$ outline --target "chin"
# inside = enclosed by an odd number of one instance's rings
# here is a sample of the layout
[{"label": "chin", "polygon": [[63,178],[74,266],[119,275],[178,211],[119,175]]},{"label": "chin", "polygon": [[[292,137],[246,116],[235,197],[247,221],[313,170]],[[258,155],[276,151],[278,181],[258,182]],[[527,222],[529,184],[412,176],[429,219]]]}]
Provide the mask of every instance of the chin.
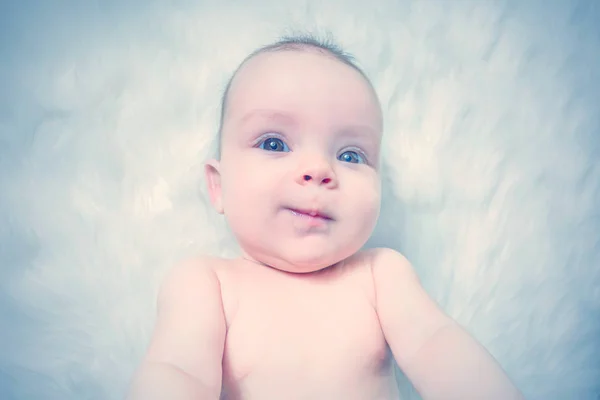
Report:
[{"label": "chin", "polygon": [[293,262],[284,262],[278,263],[282,265],[274,265],[273,267],[280,270],[292,273],[304,274],[316,272],[324,269],[336,263],[321,263],[305,262],[301,261]]},{"label": "chin", "polygon": [[[284,272],[303,274],[317,272],[340,262],[357,253],[368,239],[361,237],[364,235],[355,235],[353,241],[349,243],[343,243],[337,238],[332,237],[326,238],[315,238],[311,240],[283,240],[275,238],[269,242],[272,246],[266,246],[265,240],[248,240],[239,242],[244,254],[251,259],[259,263]],[[253,237],[251,234],[246,237]]]},{"label": "chin", "polygon": [[350,249],[341,252],[338,250],[334,252],[330,251],[318,252],[320,251],[306,251],[295,254],[291,252],[287,254],[268,257],[270,262],[263,262],[276,269],[292,273],[309,273],[316,272],[336,264],[354,254],[358,250]]}]

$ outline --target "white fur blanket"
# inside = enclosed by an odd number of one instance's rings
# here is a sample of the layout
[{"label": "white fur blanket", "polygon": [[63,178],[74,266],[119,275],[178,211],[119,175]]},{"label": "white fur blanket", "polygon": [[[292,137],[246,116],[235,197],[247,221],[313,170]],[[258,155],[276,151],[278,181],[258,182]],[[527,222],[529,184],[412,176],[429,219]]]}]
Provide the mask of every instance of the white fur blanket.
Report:
[{"label": "white fur blanket", "polygon": [[600,394],[600,46],[600,9],[595,2],[397,1],[185,1],[26,1],[0,4],[0,399],[120,399],[151,335],[157,285],[175,261],[197,253],[232,254],[237,250],[221,219],[207,206],[201,163],[213,151],[219,96],[228,76],[248,52],[275,39],[287,29],[331,31],[339,43],[356,56],[378,88],[386,112],[384,205],[380,224],[369,246],[391,246],[407,254],[429,291],[444,308],[488,348],[530,399],[597,399]]}]

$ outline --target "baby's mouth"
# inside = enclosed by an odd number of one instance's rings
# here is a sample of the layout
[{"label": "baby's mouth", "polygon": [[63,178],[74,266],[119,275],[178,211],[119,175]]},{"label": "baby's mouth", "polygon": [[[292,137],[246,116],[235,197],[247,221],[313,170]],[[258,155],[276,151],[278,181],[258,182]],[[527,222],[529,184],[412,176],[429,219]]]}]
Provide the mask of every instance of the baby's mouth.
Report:
[{"label": "baby's mouth", "polygon": [[322,220],[329,221],[333,220],[333,218],[327,214],[321,211],[313,209],[306,209],[286,208],[290,211],[295,215],[301,217],[318,219]]}]

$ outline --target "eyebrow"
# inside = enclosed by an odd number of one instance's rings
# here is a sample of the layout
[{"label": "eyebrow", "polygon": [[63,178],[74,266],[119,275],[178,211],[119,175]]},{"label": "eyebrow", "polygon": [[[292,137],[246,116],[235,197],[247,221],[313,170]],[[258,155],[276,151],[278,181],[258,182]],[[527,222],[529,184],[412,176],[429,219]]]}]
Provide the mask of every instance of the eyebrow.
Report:
[{"label": "eyebrow", "polygon": [[243,116],[238,121],[243,124],[250,120],[258,118],[263,119],[272,120],[283,123],[287,125],[296,125],[297,123],[296,119],[289,114],[272,110],[256,109],[258,110],[253,110]]},{"label": "eyebrow", "polygon": [[[253,119],[263,119],[270,120],[287,125],[292,126],[298,125],[297,120],[292,115],[283,112],[265,109],[257,109],[251,111],[244,115],[239,120],[240,124],[244,124]],[[378,134],[379,130],[373,126],[360,124],[355,124],[351,125],[342,126],[338,131],[345,136],[356,137],[364,136],[365,133]]]}]

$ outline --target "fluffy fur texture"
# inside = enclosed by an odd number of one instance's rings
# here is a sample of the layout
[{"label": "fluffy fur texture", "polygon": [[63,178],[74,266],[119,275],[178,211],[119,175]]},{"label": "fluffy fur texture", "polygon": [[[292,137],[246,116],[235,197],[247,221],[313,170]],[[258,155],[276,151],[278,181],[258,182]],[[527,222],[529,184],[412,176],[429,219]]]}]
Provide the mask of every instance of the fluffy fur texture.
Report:
[{"label": "fluffy fur texture", "polygon": [[120,399],[150,337],[154,317],[155,294],[162,275],[176,261],[199,252],[232,256],[237,249],[223,222],[208,206],[202,175],[202,163],[215,149],[218,100],[228,76],[247,53],[289,29],[330,30],[341,45],[356,56],[379,90],[386,113],[384,202],[381,222],[368,246],[391,246],[407,254],[432,296],[495,355],[529,399],[597,399],[600,392],[600,165],[600,61],[599,8],[596,2],[549,2],[383,1],[237,2],[123,2],[3,2],[0,6],[0,337],[0,399]]}]

